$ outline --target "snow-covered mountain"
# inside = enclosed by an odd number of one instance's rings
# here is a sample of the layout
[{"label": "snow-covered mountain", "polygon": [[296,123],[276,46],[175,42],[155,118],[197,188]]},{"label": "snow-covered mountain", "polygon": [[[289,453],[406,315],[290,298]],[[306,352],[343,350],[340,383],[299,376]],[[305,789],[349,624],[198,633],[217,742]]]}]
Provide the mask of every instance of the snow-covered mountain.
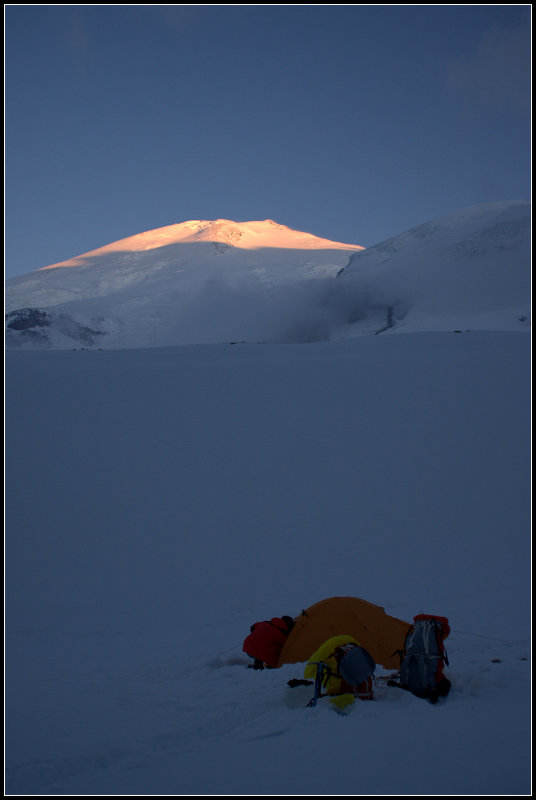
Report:
[{"label": "snow-covered mountain", "polygon": [[[294,230],[270,220],[239,223],[221,219],[214,221],[194,220],[149,231],[121,240],[73,258],[7,281],[6,298],[8,345],[70,347],[77,341],[87,346],[112,347],[147,346],[219,341],[231,338],[265,338],[272,335],[269,327],[255,319],[260,306],[265,306],[264,317],[273,313],[275,303],[270,293],[285,286],[300,285],[313,279],[334,277],[362,247],[358,245],[338,243]],[[86,334],[88,330],[100,331],[89,343]],[[75,332],[82,329],[81,339]]]},{"label": "snow-covered mountain", "polygon": [[6,282],[7,347],[55,348],[94,347],[103,349],[232,341],[305,342],[397,331],[469,329],[519,330],[528,326],[530,315],[530,204],[522,202],[477,205],[434,220],[370,248],[324,240],[268,220],[240,223],[227,220],[186,222],[142,233]]}]

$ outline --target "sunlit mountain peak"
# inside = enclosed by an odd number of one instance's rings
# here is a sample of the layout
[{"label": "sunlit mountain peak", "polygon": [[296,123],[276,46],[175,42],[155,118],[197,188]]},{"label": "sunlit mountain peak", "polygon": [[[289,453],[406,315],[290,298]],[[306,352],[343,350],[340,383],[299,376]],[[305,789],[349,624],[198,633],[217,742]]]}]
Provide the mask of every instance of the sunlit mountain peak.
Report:
[{"label": "sunlit mountain peak", "polygon": [[61,262],[45,266],[41,269],[49,269],[61,267],[81,266],[92,261],[96,258],[116,252],[138,252],[183,243],[209,242],[249,250],[268,248],[311,250],[344,250],[355,252],[365,249],[360,245],[337,242],[322,238],[309,233],[295,230],[271,220],[238,222],[225,219],[215,220],[190,220],[150,230],[124,238]]}]

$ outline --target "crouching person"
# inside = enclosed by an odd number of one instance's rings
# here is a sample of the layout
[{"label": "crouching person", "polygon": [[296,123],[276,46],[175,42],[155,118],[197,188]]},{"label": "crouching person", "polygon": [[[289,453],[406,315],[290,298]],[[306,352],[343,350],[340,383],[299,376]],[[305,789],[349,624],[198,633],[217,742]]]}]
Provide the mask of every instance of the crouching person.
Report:
[{"label": "crouching person", "polygon": [[263,669],[265,665],[270,668],[277,667],[280,655],[288,636],[294,625],[294,619],[288,615],[280,618],[274,618],[253,624],[243,644],[243,650],[254,662],[249,666],[255,669]]},{"label": "crouching person", "polygon": [[339,635],[329,639],[311,656],[305,668],[304,677],[314,680],[315,688],[315,695],[308,705],[315,705],[319,697],[327,695],[336,709],[340,711],[353,703],[356,697],[362,700],[373,700],[373,677],[376,665],[369,653],[351,636]]}]

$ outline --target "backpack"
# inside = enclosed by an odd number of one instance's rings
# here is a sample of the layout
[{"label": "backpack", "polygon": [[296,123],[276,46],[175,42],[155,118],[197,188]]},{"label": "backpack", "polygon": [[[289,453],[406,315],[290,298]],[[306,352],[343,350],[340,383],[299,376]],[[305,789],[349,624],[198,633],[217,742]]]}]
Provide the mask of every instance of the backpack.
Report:
[{"label": "backpack", "polygon": [[327,695],[331,696],[333,704],[340,705],[337,696],[344,697],[343,704],[349,704],[356,697],[363,700],[373,699],[373,676],[376,665],[369,653],[350,637],[344,636],[337,636],[329,640],[316,651],[309,661],[305,671],[305,677],[314,677],[315,695],[308,705],[315,706],[318,698]]},{"label": "backpack", "polygon": [[450,689],[451,683],[443,674],[443,667],[449,664],[447,655],[443,642],[450,632],[448,618],[425,614],[421,614],[414,617],[414,622],[407,635],[400,670],[400,678],[398,683],[390,680],[389,684],[408,690],[417,697],[428,699],[431,703],[436,703],[440,697],[446,696]]},{"label": "backpack", "polygon": [[338,665],[338,670],[343,682],[341,689],[346,687],[361,699],[373,699],[373,677],[376,665],[369,653],[365,649],[358,645],[344,645],[339,648],[337,655]]}]

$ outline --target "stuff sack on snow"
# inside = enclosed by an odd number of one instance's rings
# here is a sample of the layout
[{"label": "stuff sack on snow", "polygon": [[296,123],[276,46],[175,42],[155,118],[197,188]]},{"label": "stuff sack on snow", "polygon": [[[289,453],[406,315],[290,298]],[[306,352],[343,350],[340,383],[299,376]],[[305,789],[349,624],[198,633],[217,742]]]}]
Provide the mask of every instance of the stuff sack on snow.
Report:
[{"label": "stuff sack on snow", "polygon": [[355,697],[364,700],[373,700],[373,677],[376,665],[372,657],[353,637],[345,635],[332,637],[313,653],[305,668],[304,677],[314,679],[315,685],[315,694],[309,705],[315,705],[318,698],[324,694],[331,696],[331,701],[337,708],[341,709],[353,702]]},{"label": "stuff sack on snow", "polygon": [[399,682],[392,681],[390,685],[396,685],[411,692],[418,697],[425,698],[434,703],[441,697],[447,695],[451,685],[449,680],[443,674],[444,665],[448,665],[448,658],[443,642],[450,632],[448,618],[431,615],[421,614],[414,617],[413,624],[406,638],[403,658],[400,669],[400,677]]},{"label": "stuff sack on snow", "polygon": [[262,669],[265,665],[271,668],[277,667],[282,649],[287,640],[288,635],[294,624],[293,618],[289,616],[282,617],[255,623],[251,626],[250,631],[243,644],[243,650],[249,657],[254,659],[253,668]]}]

